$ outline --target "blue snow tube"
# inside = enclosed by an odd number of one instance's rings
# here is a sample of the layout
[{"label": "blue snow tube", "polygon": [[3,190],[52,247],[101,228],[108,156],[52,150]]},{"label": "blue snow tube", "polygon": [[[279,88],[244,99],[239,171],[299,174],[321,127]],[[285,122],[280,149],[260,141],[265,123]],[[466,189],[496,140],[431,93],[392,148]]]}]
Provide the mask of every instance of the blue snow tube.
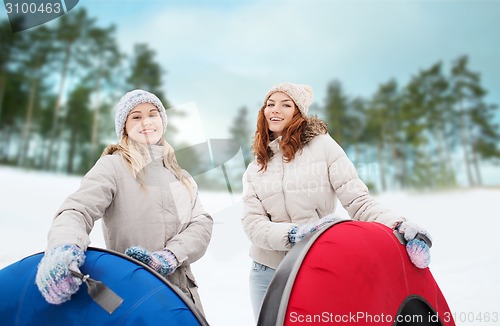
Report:
[{"label": "blue snow tube", "polygon": [[59,305],[54,305],[47,303],[40,293],[35,283],[35,278],[38,264],[43,256],[43,252],[25,258],[0,270],[0,320],[3,325],[144,325],[208,325],[204,317],[185,294],[147,266],[124,255],[106,250],[95,248],[88,248],[85,262],[81,269],[82,273],[89,274],[91,278],[102,282],[124,300],[114,312],[110,314],[90,298],[87,292],[86,285],[82,284],[78,292],[68,301]]}]

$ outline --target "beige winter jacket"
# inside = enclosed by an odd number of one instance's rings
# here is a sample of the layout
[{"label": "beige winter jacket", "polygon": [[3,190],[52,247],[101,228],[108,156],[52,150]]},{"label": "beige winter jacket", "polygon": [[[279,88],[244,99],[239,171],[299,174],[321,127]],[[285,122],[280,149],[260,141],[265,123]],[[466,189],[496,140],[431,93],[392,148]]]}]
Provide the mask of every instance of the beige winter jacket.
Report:
[{"label": "beige winter jacket", "polygon": [[[195,188],[193,197],[184,185],[163,165],[162,154],[163,147],[154,145],[151,149],[154,160],[148,164],[140,175],[145,185],[141,187],[140,183],[135,179],[128,165],[118,151],[100,158],[95,165],[83,178],[79,189],[66,199],[55,216],[48,238],[48,249],[65,244],[76,244],[85,251],[90,242],[89,235],[96,220],[102,218],[105,242],[108,249],[122,253],[130,246],[139,246],[151,251],[161,250],[165,248],[173,252],[180,263],[176,271],[166,278],[190,297],[201,310],[201,305],[197,291],[196,282],[189,265],[201,258],[206,251],[211,238],[213,222],[211,216],[206,213],[200,202]],[[189,176],[194,186],[194,180]]]},{"label": "beige winter jacket", "polygon": [[277,267],[291,247],[288,238],[289,230],[296,225],[315,221],[324,216],[335,211],[338,198],[351,217],[356,220],[380,222],[392,228],[404,218],[385,209],[369,195],[367,187],[360,179],[353,165],[343,150],[327,133],[326,123],[315,117],[310,117],[303,138],[303,149],[297,153],[294,159],[286,164],[283,160],[283,156],[279,149],[279,139],[274,140],[269,146],[273,153],[265,172],[259,172],[259,167],[255,161],[250,164],[243,176],[243,191],[244,213],[242,220],[244,230],[251,242],[250,257],[257,262],[273,268]]}]

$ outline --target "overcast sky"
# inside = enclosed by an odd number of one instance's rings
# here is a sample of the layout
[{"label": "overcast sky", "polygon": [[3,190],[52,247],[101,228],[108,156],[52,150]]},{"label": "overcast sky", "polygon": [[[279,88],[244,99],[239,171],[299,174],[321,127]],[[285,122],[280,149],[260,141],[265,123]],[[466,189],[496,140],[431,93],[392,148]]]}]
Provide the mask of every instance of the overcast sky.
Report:
[{"label": "overcast sky", "polygon": [[385,1],[251,0],[214,1],[116,0],[82,0],[78,6],[85,6],[100,26],[116,25],[120,47],[129,53],[135,43],[144,42],[157,51],[157,59],[166,70],[164,78],[166,96],[173,106],[194,102],[203,122],[203,128],[207,138],[224,137],[238,108],[246,105],[253,114],[258,110],[269,87],[281,81],[311,84],[315,92],[315,103],[323,104],[327,82],[336,79],[341,80],[348,95],[370,97],[380,84],[394,78],[402,85],[406,85],[411,76],[439,61],[443,62],[447,73],[453,60],[464,54],[469,56],[471,69],[480,73],[483,85],[489,92],[488,101],[500,104],[500,1],[417,1],[401,0]]}]

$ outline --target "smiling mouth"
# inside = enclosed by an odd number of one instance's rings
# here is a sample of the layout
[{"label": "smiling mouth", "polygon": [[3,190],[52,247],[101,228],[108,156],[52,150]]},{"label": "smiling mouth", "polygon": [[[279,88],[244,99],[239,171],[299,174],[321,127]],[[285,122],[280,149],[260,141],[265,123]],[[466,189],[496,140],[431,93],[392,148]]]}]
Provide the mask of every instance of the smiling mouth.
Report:
[{"label": "smiling mouth", "polygon": [[156,129],[146,129],[148,130],[143,130],[139,133],[144,134],[148,134],[156,132]]},{"label": "smiling mouth", "polygon": [[285,120],[284,119],[276,117],[271,117],[270,120],[271,121],[277,122],[281,121]]}]

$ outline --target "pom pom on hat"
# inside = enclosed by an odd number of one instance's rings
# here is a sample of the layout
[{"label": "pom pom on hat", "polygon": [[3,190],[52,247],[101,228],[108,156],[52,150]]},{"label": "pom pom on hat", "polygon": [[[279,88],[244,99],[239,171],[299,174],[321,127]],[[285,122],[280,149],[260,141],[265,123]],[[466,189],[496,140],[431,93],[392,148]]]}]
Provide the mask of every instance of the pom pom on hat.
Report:
[{"label": "pom pom on hat", "polygon": [[282,82],[272,87],[268,92],[265,98],[265,103],[272,94],[278,92],[282,92],[288,95],[294,102],[297,106],[300,112],[304,117],[308,117],[308,109],[312,102],[313,98],[313,92],[311,87],[307,85],[290,83],[291,82]]},{"label": "pom pom on hat", "polygon": [[147,91],[139,89],[136,89],[125,94],[119,101],[115,108],[115,131],[119,140],[122,138],[126,120],[131,110],[139,104],[148,103],[152,104],[157,107],[161,117],[163,126],[163,132],[165,132],[167,127],[167,118],[166,111],[163,105],[157,96]]}]

